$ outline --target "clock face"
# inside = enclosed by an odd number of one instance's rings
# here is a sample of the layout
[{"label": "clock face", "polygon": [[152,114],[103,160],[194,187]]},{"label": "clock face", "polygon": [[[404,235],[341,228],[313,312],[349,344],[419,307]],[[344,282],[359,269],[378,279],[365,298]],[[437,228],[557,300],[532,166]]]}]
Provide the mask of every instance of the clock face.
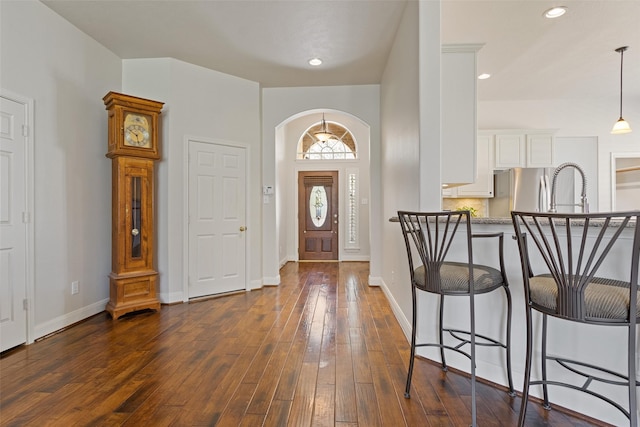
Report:
[{"label": "clock face", "polygon": [[125,115],[124,126],[124,145],[136,147],[147,148],[151,147],[151,117],[146,115],[130,113]]}]

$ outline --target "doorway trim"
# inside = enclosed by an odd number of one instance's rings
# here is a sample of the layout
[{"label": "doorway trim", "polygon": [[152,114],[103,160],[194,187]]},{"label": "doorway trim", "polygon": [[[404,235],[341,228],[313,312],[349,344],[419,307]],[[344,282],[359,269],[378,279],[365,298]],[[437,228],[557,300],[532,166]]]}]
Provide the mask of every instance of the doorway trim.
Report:
[{"label": "doorway trim", "polygon": [[25,162],[24,167],[25,191],[26,211],[24,217],[26,221],[25,250],[26,275],[25,280],[25,293],[27,301],[26,310],[26,344],[34,343],[35,311],[35,237],[34,229],[35,207],[35,157],[34,153],[35,145],[34,99],[23,96],[6,89],[0,87],[0,97],[23,105],[27,126]]},{"label": "doorway trim", "polygon": [[343,183],[344,179],[344,168],[329,162],[326,164],[320,163],[316,163],[312,165],[301,165],[297,164],[293,169],[292,182],[296,183],[295,189],[291,189],[293,196],[293,203],[289,205],[294,209],[296,224],[294,228],[294,237],[296,244],[295,261],[299,263],[299,226],[298,228],[300,214],[299,210],[298,189],[297,183],[299,174],[301,172],[336,171],[338,178],[338,217],[339,221],[338,226],[338,248],[337,261],[341,262],[343,257],[343,246],[344,232],[342,226],[342,218],[345,217],[344,206],[345,204],[343,199],[344,195]]},{"label": "doorway trim", "polygon": [[[338,168],[330,168],[322,170],[307,170],[299,171],[295,180],[296,184],[297,222],[297,258],[298,262],[305,261],[315,262],[328,261],[340,261],[340,243],[342,235],[341,229],[342,215],[342,206],[340,186],[340,172]],[[332,221],[337,221],[337,226],[331,226],[331,232],[338,235],[331,238],[332,244],[336,244],[335,251],[335,258],[327,259],[308,259],[302,260],[300,256],[301,252],[301,240],[300,231],[303,227],[303,223],[306,223],[308,212],[300,212],[301,205],[308,207],[309,202],[306,191],[307,185],[302,180],[306,181],[309,175],[303,176],[307,173],[311,173],[312,178],[324,178],[331,177],[331,200],[328,201],[332,211],[326,213],[330,225]],[[301,200],[301,193],[304,189],[305,199]],[[336,211],[334,204],[338,206]]]},{"label": "doorway trim", "polygon": [[[189,297],[189,201],[189,147],[191,142],[196,142],[215,145],[229,146],[246,150],[245,162],[247,166],[251,164],[251,153],[250,146],[244,143],[213,138],[209,138],[190,135],[185,135],[183,139],[183,222],[182,230],[183,248],[182,264],[183,292],[183,303],[189,303]],[[250,274],[251,256],[249,248],[251,248],[251,231],[245,235],[245,291],[251,290],[251,279]],[[253,230],[249,214],[252,208],[250,203],[249,184],[251,181],[251,172],[250,167],[245,167],[246,175],[244,194],[245,192],[245,219],[248,231]]]},{"label": "doorway trim", "polygon": [[616,172],[617,166],[616,162],[618,159],[631,158],[636,158],[640,157],[640,152],[611,152],[611,166],[610,175],[611,179],[610,184],[610,188],[611,193],[610,198],[611,203],[610,210],[613,211],[617,210],[616,207],[616,199],[617,177]]}]

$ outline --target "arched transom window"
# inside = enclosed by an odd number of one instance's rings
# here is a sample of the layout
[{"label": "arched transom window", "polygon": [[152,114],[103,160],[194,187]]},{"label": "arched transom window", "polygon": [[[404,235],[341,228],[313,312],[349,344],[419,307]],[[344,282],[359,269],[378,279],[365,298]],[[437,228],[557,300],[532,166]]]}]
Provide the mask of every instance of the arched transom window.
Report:
[{"label": "arched transom window", "polygon": [[297,155],[297,159],[314,160],[352,160],[356,159],[356,144],[353,135],[345,128],[337,123],[329,122],[325,122],[325,129],[332,135],[325,141],[321,141],[316,137],[316,133],[322,131],[323,123],[319,122],[308,129],[301,137],[298,144]]}]

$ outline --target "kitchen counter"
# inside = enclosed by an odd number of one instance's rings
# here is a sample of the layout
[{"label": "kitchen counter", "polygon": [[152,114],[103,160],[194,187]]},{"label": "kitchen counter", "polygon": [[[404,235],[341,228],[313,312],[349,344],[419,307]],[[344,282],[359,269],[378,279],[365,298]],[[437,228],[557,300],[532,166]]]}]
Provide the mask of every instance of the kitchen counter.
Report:
[{"label": "kitchen counter", "polygon": [[[511,217],[473,217],[471,220],[472,224],[495,225],[513,225]],[[591,220],[589,226],[594,227],[602,227],[603,223],[603,220]],[[389,222],[399,222],[399,218],[396,216],[389,218]],[[625,227],[631,228],[635,227],[635,222],[631,221]],[[612,220],[612,224],[619,223],[617,220]]]}]

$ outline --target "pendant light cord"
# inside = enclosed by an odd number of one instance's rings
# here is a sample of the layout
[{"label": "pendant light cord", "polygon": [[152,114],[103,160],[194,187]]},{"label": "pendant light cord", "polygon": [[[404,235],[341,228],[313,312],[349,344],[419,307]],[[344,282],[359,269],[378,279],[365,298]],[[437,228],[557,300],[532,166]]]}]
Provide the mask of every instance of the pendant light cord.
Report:
[{"label": "pendant light cord", "polygon": [[625,48],[620,48],[621,57],[620,76],[620,118],[622,118],[622,104],[623,84],[623,60],[624,50],[626,50],[626,46]]}]

